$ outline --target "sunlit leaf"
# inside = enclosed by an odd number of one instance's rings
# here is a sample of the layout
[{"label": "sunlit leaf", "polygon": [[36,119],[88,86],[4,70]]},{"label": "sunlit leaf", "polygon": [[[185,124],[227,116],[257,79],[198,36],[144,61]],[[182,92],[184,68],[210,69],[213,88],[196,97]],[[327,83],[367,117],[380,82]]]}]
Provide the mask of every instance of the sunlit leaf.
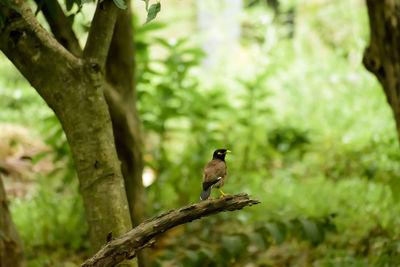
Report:
[{"label": "sunlit leaf", "polygon": [[166,40],[162,38],[154,38],[155,41],[159,44],[167,48],[171,48],[174,46],[172,45]]}]

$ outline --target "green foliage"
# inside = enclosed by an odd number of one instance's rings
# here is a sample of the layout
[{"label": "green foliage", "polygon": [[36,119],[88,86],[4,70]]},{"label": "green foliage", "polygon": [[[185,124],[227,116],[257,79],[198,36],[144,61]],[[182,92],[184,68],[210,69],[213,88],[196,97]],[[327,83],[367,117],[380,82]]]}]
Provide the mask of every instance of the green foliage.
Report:
[{"label": "green foliage", "polygon": [[39,179],[36,189],[33,194],[26,198],[21,200],[15,200],[11,207],[13,219],[24,242],[26,255],[30,266],[60,266],[60,259],[71,258],[71,253],[80,253],[80,251],[87,251],[89,245],[87,233],[87,226],[84,214],[82,199],[76,190],[73,194],[69,193],[64,187],[64,185],[59,183],[55,177],[48,176]]},{"label": "green foliage", "polygon": [[[168,233],[158,241],[153,257],[155,266],[245,266],[250,263],[259,266],[399,266],[399,221],[400,163],[399,148],[392,114],[379,84],[361,65],[362,54],[368,37],[367,13],[361,0],[341,0],[333,2],[281,0],[278,14],[266,6],[264,1],[250,1],[242,16],[242,37],[233,53],[227,45],[221,66],[209,67],[204,61],[206,55],[197,42],[199,36],[191,31],[191,38],[167,38],[172,30],[181,31],[173,22],[154,22],[141,25],[135,20],[135,40],[138,107],[144,135],[145,165],[154,172],[155,180],[147,189],[148,216],[200,200],[202,168],[216,148],[228,148],[234,152],[227,157],[228,177],[223,190],[228,193],[246,192],[263,203],[239,212],[222,214],[186,225]],[[11,207],[14,218],[25,242],[31,266],[53,265],[75,254],[81,257],[86,250],[86,226],[83,219],[83,206],[79,197],[68,145],[58,122],[45,105],[10,65],[0,61],[0,68],[7,78],[0,89],[0,121],[25,124],[41,133],[52,151],[34,156],[34,163],[51,154],[54,160],[55,170],[47,176],[39,179],[34,192],[22,200],[13,200]],[[145,0],[148,21],[158,14],[160,7]],[[83,3],[66,0],[66,9],[72,12]],[[162,245],[162,238],[168,239],[169,245]],[[68,259],[76,263],[80,259]]]},{"label": "green foliage", "polygon": [[307,131],[303,131],[299,129],[289,126],[284,126],[278,128],[272,129],[268,134],[268,142],[273,148],[281,153],[287,153],[291,152],[295,150],[300,150],[303,154],[306,150],[305,146],[310,143],[310,139]]},{"label": "green foliage", "polygon": [[[325,11],[336,18],[338,10],[347,9],[349,3],[342,1],[336,5],[305,4],[303,9],[293,2],[283,1],[281,17],[276,18],[258,5],[246,10],[244,47],[257,50],[256,55],[248,60],[249,71],[245,70],[244,62],[230,61],[234,66],[239,65],[237,70],[213,69],[209,71],[199,71],[200,57],[191,64],[184,65],[184,50],[180,43],[189,44],[188,40],[151,38],[162,26],[136,29],[140,34],[136,46],[143,51],[138,59],[138,75],[139,109],[148,142],[146,146],[146,163],[155,173],[157,180],[147,188],[149,200],[153,205],[151,215],[192,201],[198,201],[202,169],[215,148],[227,147],[234,152],[227,157],[228,179],[223,191],[230,193],[246,191],[262,201],[262,205],[234,214],[219,216],[188,225],[183,234],[173,237],[172,245],[164,250],[155,260],[156,267],[171,262],[178,266],[242,266],[250,262],[260,265],[294,265],[306,253],[306,265],[331,264],[339,261],[364,265],[388,261],[397,241],[394,237],[399,230],[396,215],[400,209],[397,199],[399,187],[399,171],[398,143],[392,118],[381,89],[359,63],[366,38],[365,27],[358,26],[357,22],[365,23],[365,14],[357,11],[345,17],[355,25],[325,34],[324,29],[312,20],[326,23]],[[294,26],[283,19],[294,14],[307,21],[310,28],[304,29],[304,23]],[[353,247],[361,247],[368,240],[370,248],[383,247],[381,237],[392,249],[359,251]],[[280,250],[284,262],[276,262],[269,251]],[[370,235],[376,228],[383,229],[375,238]],[[152,60],[152,49],[162,56]],[[307,37],[300,31],[309,31]]]},{"label": "green foliage", "polygon": [[[240,266],[248,262],[250,257],[252,263],[260,263],[259,255],[272,246],[279,245],[288,240],[306,240],[310,245],[315,246],[323,242],[326,234],[336,232],[331,216],[320,218],[305,218],[282,221],[272,221],[260,223],[253,226],[227,220],[229,216],[218,215],[214,217],[205,219],[203,223],[194,223],[186,227],[186,235],[182,236],[176,238],[176,242],[182,245],[171,251],[163,254],[156,262],[155,266],[161,266],[163,262],[172,262],[177,266],[230,266],[233,264]],[[211,224],[211,228],[206,226]]]}]

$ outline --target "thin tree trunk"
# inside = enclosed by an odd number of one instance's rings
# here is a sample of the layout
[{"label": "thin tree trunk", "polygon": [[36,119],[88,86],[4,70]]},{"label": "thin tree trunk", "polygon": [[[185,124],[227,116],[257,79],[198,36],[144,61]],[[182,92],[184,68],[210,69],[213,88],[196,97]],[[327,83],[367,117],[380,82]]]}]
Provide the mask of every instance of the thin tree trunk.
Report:
[{"label": "thin tree trunk", "polygon": [[[132,223],[135,225],[139,224],[145,217],[144,192],[142,181],[142,171],[143,167],[141,146],[140,125],[136,107],[135,76],[135,64],[133,34],[131,4],[127,2],[128,8],[123,12],[119,12],[114,31],[106,63],[106,77],[110,86],[105,94],[112,121],[115,141],[117,149],[118,156],[121,162],[121,167],[124,178]],[[52,14],[49,10],[48,3],[44,3],[42,10],[45,17],[48,22],[55,37],[59,42],[73,54],[77,56],[82,56],[82,51],[76,37],[72,30],[72,26],[58,4],[55,10],[56,14]]]},{"label": "thin tree trunk", "polygon": [[366,0],[367,5],[370,25],[370,44],[366,49],[364,54],[363,63],[368,70],[375,74],[379,81],[382,85],[388,101],[392,109],[395,118],[397,131],[400,140],[400,2],[396,0]]},{"label": "thin tree trunk", "polygon": [[22,267],[26,266],[26,263],[24,257],[22,242],[20,237],[14,225],[9,211],[4,187],[2,179],[0,177],[0,267],[5,267],[9,266],[18,267]]},{"label": "thin tree trunk", "polygon": [[[135,55],[133,37],[132,15],[130,2],[126,2],[128,7],[124,12],[119,12],[115,26],[106,63],[106,78],[109,84],[108,89],[105,93],[113,125],[114,136],[116,144],[118,156],[121,162],[121,167],[124,178],[132,222],[135,225],[139,224],[145,217],[144,192],[142,181],[142,172],[143,166],[141,146],[140,124],[136,107],[135,74]],[[52,14],[49,10],[48,3],[44,3],[42,8],[43,14],[48,22],[55,37],[60,43],[73,54],[77,56],[82,56],[82,51],[76,37],[72,30],[72,26],[58,4],[55,10],[56,14]]]},{"label": "thin tree trunk", "polygon": [[142,144],[140,132],[140,123],[136,106],[135,69],[135,61],[133,36],[132,15],[128,1],[128,9],[119,15],[115,28],[114,33],[106,63],[106,77],[114,92],[119,95],[119,105],[122,105],[126,112],[123,114],[118,114],[111,106],[110,111],[114,129],[115,141],[119,158],[122,165],[122,172],[124,176],[128,200],[130,208],[131,218],[134,225],[139,224],[145,217],[145,211],[142,178],[143,161],[142,158]]},{"label": "thin tree trunk", "polygon": [[[145,219],[145,201],[144,188],[142,182],[142,172],[143,168],[142,151],[142,144],[140,130],[140,123],[136,105],[135,56],[133,34],[132,15],[130,3],[131,2],[127,1],[128,8],[119,14],[115,27],[112,41],[106,63],[106,77],[108,81],[112,86],[113,93],[118,95],[118,110],[111,104],[106,93],[106,98],[108,101],[113,126],[115,142],[117,150],[118,156],[121,162],[122,173],[124,177],[126,193],[128,201],[132,223],[135,227]],[[144,250],[138,254],[139,266],[143,267],[148,266],[148,258]],[[123,105],[123,112],[118,112],[121,108]]]}]

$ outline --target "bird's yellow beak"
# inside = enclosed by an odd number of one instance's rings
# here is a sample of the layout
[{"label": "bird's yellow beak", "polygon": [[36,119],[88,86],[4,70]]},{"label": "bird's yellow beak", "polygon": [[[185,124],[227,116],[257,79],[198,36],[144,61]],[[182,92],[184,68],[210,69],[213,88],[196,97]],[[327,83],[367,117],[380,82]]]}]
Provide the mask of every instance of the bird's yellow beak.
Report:
[{"label": "bird's yellow beak", "polygon": [[231,151],[230,150],[226,150],[226,153],[231,153]]}]

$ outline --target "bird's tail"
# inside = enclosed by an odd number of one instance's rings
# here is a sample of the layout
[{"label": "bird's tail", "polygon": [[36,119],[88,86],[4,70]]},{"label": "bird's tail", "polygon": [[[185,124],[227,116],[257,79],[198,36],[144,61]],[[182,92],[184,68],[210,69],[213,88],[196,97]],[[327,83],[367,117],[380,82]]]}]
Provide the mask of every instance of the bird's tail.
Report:
[{"label": "bird's tail", "polygon": [[211,186],[209,187],[205,190],[202,191],[200,198],[202,200],[207,200],[211,193]]},{"label": "bird's tail", "polygon": [[215,184],[220,180],[223,178],[221,177],[219,177],[212,181],[206,182],[203,183],[203,190],[200,197],[201,200],[207,200],[210,195],[212,187]]}]

